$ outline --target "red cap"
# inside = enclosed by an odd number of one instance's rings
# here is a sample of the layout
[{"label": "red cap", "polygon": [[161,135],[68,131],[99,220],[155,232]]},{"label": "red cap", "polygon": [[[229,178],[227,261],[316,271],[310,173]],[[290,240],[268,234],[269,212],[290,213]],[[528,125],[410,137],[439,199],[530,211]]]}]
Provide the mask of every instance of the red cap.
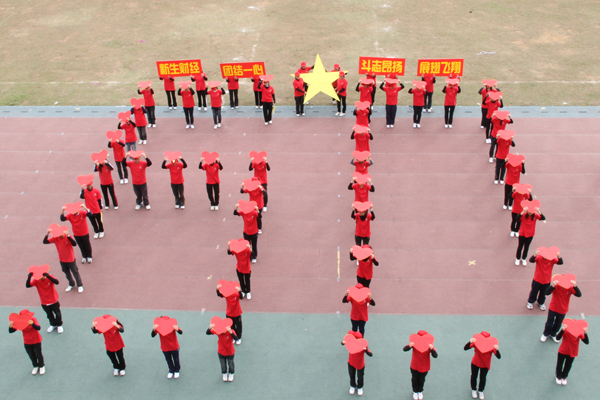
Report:
[{"label": "red cap", "polygon": [[111,317],[111,315],[107,314],[103,315],[103,319],[104,317],[106,319]]},{"label": "red cap", "polygon": [[423,336],[428,334],[427,331],[423,330],[419,330],[421,331],[418,331],[418,335]]},{"label": "red cap", "polygon": [[340,71],[339,75],[340,77],[344,77],[345,75],[346,74],[342,71]]},{"label": "red cap", "polygon": [[487,331],[483,331],[482,330],[481,335],[487,338],[489,338],[491,336],[490,333],[486,332]]},{"label": "red cap", "polygon": [[254,176],[250,179],[253,181],[255,181],[259,180],[258,177]]},{"label": "red cap", "polygon": [[364,287],[361,283],[357,283],[355,287],[360,289]]},{"label": "red cap", "polygon": [[340,67],[339,64],[334,64],[334,68],[339,68]]},{"label": "red cap", "polygon": [[304,62],[301,62],[301,67],[305,67],[307,65],[306,62],[302,61]]},{"label": "red cap", "polygon": [[296,72],[295,75],[295,77],[299,77],[300,76],[299,72]]},{"label": "red cap", "polygon": [[20,315],[31,314],[32,316],[35,314],[26,309],[24,309],[20,311],[19,314]]}]

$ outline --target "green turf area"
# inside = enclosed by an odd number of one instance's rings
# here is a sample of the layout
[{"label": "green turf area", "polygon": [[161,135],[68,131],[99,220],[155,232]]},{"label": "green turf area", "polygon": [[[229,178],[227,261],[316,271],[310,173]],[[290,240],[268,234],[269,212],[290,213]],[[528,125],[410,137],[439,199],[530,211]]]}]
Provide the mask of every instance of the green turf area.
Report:
[{"label": "green turf area", "polygon": [[[123,105],[134,95],[138,81],[152,79],[161,105],[166,105],[161,83],[156,78],[155,60],[200,58],[210,78],[219,78],[219,63],[248,60],[265,61],[268,73],[276,75],[273,83],[280,104],[293,104],[291,76],[302,60],[312,64],[319,52],[327,69],[337,63],[349,71],[350,88],[357,83],[358,56],[403,57],[407,58],[407,82],[414,78],[418,58],[465,58],[465,75],[458,105],[474,105],[480,100],[476,93],[483,77],[500,80],[507,105],[598,105],[600,73],[597,67],[600,42],[597,34],[600,11],[597,1],[572,2],[553,0],[532,4],[520,1],[464,0],[425,2],[401,0],[350,0],[342,2],[301,2],[282,0],[249,2],[240,0],[220,1],[139,1],[117,2],[104,0],[77,4],[64,0],[15,1],[0,0],[0,71],[0,105]],[[240,90],[242,105],[250,105],[252,93],[249,80],[243,80]],[[311,104],[327,104],[329,99],[320,94]],[[399,104],[408,104],[411,99],[403,92]],[[442,105],[443,97],[434,95],[434,105]],[[357,98],[354,92],[349,101]]]},{"label": "green turf area", "polygon": [[[65,331],[62,335],[43,333],[43,349],[47,369],[46,376],[30,376],[31,365],[22,345],[21,333],[4,334],[0,345],[1,359],[0,374],[3,378],[3,397],[14,399],[31,398],[32,393],[45,399],[170,398],[313,399],[348,399],[347,350],[339,343],[350,326],[349,315],[297,314],[243,314],[244,334],[241,346],[236,347],[236,371],[234,383],[222,383],[217,355],[217,337],[204,335],[213,313],[172,311],[167,314],[176,319],[184,332],[180,337],[182,370],[180,380],[167,380],[167,366],[159,347],[159,339],[150,336],[153,319],[163,313],[156,311],[63,309]],[[493,360],[485,393],[487,399],[539,399],[594,398],[600,387],[596,374],[600,367],[595,330],[600,317],[590,317],[590,346],[580,345],[580,355],[574,362],[568,386],[557,386],[553,380],[558,346],[550,340],[544,344],[539,341],[546,315],[536,310],[526,317],[372,315],[366,326],[366,337],[374,356],[366,360],[364,399],[410,399],[410,353],[401,352],[410,334],[424,328],[434,335],[439,357],[432,361],[432,370],[427,377],[425,399],[468,399],[470,395],[469,377],[472,351],[465,352],[462,347],[474,333],[486,329],[499,339],[502,360]],[[124,325],[125,358],[127,363],[127,376],[113,377],[111,364],[105,352],[103,338],[92,334],[89,327],[93,318],[106,313],[116,316]],[[34,309],[43,329],[48,328],[47,320],[41,309]],[[15,310],[2,307],[2,314],[7,315]]]}]

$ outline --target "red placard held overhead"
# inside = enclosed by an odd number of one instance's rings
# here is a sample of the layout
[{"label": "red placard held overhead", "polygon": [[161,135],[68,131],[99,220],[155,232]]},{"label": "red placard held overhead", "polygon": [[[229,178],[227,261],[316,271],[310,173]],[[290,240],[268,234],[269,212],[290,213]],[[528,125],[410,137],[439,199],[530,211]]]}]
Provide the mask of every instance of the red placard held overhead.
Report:
[{"label": "red placard held overhead", "polygon": [[420,59],[418,62],[418,68],[417,75],[435,74],[436,76],[463,75],[464,59]]},{"label": "red placard held overhead", "polygon": [[163,61],[156,61],[158,73],[159,77],[168,77],[189,76],[195,74],[201,74],[202,72],[201,59],[194,59],[192,60],[185,60]]},{"label": "red placard held overhead", "polygon": [[394,58],[372,57],[359,57],[359,75],[370,73],[377,75],[381,75],[394,74],[403,76],[405,73],[405,58]]},{"label": "red placard held overhead", "polygon": [[244,62],[242,63],[228,63],[220,64],[221,72],[223,78],[229,77],[246,78],[250,78],[256,76],[265,75],[265,67],[264,62]]}]

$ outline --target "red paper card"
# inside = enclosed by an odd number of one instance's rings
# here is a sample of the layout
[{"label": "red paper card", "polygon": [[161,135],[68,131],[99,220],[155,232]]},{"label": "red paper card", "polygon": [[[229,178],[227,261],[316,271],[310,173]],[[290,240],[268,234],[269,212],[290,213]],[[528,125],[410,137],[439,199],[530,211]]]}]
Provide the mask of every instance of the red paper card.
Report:
[{"label": "red paper card", "polygon": [[143,151],[134,151],[132,150],[128,152],[127,155],[134,159],[139,158],[143,155]]},{"label": "red paper card", "polygon": [[362,101],[357,101],[356,103],[355,101],[355,106],[357,109],[358,110],[365,110],[369,108],[370,107],[370,103],[366,101],[360,102]]},{"label": "red paper card", "polygon": [[107,158],[108,156],[108,152],[105,150],[101,150],[100,152],[96,153],[92,153],[91,158],[95,163],[100,163],[104,162]]},{"label": "red paper card", "polygon": [[218,152],[207,152],[205,151],[201,153],[201,156],[204,158],[204,162],[208,164],[213,164],[219,156]]},{"label": "red paper card", "polygon": [[182,156],[182,153],[179,151],[171,152],[173,151],[167,151],[164,153],[164,157],[168,159],[170,161],[174,161],[178,159]]},{"label": "red paper card", "polygon": [[418,62],[417,75],[430,75],[443,76],[456,75],[463,76],[464,59],[419,59]]},{"label": "red paper card", "polygon": [[404,75],[405,71],[405,58],[367,57],[359,57],[359,65],[358,74],[363,75],[370,73],[377,75],[387,75],[389,74]]},{"label": "red paper card", "polygon": [[373,203],[369,201],[367,202],[360,202],[356,201],[352,203],[353,207],[359,212],[361,212],[369,210],[373,205]]},{"label": "red paper card", "polygon": [[525,161],[525,156],[516,154],[508,154],[507,159],[508,159],[507,163],[514,167],[518,167],[520,165]]},{"label": "red paper card", "polygon": [[258,204],[254,201],[250,201],[240,200],[238,203],[240,213],[244,213],[246,214],[251,212],[254,211]]},{"label": "red paper card", "polygon": [[458,85],[460,83],[459,79],[455,78],[446,78],[445,81],[448,85]]},{"label": "red paper card", "polygon": [[138,82],[138,87],[144,89],[151,86],[151,81],[142,81]]},{"label": "red paper card", "polygon": [[369,179],[371,179],[371,175],[369,174],[364,174],[355,171],[353,174],[353,178],[357,178],[357,180],[355,181],[359,182],[359,177],[364,177],[360,179],[362,179],[366,180],[368,182]]},{"label": "red paper card", "polygon": [[361,352],[366,348],[368,348],[368,342],[365,338],[358,339],[353,335],[347,334],[344,338],[346,348],[350,354],[357,354]]},{"label": "red paper card", "polygon": [[539,253],[544,259],[549,260],[551,260],[556,259],[560,250],[558,247],[554,246],[551,247],[539,247],[537,250],[541,253]]},{"label": "red paper card", "polygon": [[514,136],[515,136],[515,132],[511,130],[499,130],[497,133],[497,139],[503,139],[501,140],[511,141]]},{"label": "red paper card", "polygon": [[228,244],[229,246],[230,251],[234,253],[239,253],[247,249],[248,249],[249,241],[246,240],[242,238],[241,239],[235,240],[230,240]]},{"label": "red paper card", "polygon": [[48,272],[50,267],[46,264],[38,266],[34,265],[33,265],[28,268],[28,273],[33,273],[32,278],[36,280],[38,280],[42,278],[43,274]]},{"label": "red paper card", "polygon": [[179,87],[183,90],[187,88],[192,86],[193,82],[191,80],[189,81],[182,81],[178,82]]},{"label": "red paper card", "polygon": [[369,127],[361,125],[354,125],[353,127],[353,131],[358,134],[367,133],[369,132]]},{"label": "red paper card", "polygon": [[354,286],[353,286],[347,289],[349,293],[348,296],[349,297],[360,303],[361,302],[368,298],[371,293],[371,291],[368,287],[358,288]]},{"label": "red paper card", "polygon": [[130,100],[130,104],[135,108],[140,108],[144,106],[145,104],[144,98],[131,98]]},{"label": "red paper card", "polygon": [[190,76],[195,74],[199,74],[203,73],[200,59],[194,59],[190,60],[184,60],[162,61],[156,61],[158,73],[158,77],[169,77]]},{"label": "red paper card", "polygon": [[518,193],[522,195],[529,193],[529,192],[532,188],[532,185],[519,183],[520,184],[515,184],[513,185],[513,189]]},{"label": "red paper card", "polygon": [[87,186],[92,184],[94,179],[94,175],[92,174],[88,174],[90,175],[80,175],[77,177],[77,181],[80,185],[81,186]]},{"label": "red paper card", "polygon": [[23,315],[15,313],[11,313],[9,316],[9,321],[13,321],[13,328],[17,330],[22,331],[29,326],[29,321],[33,319],[32,318],[34,314],[35,313],[24,313]]},{"label": "red paper card", "polygon": [[131,112],[129,111],[124,112],[118,113],[118,118],[122,123],[126,123],[130,118],[131,116]]},{"label": "red paper card", "polygon": [[427,82],[423,81],[418,81],[414,80],[416,81],[412,81],[412,84],[418,89],[423,89],[423,91],[426,87]]},{"label": "red paper card", "polygon": [[496,85],[497,84],[497,80],[493,79],[483,79],[482,83],[487,86],[492,87]]},{"label": "red paper card", "polygon": [[494,117],[495,117],[500,120],[508,120],[510,112],[509,111],[501,110],[497,110],[491,115]]},{"label": "red paper card", "polygon": [[394,85],[398,83],[400,81],[397,79],[389,78],[385,78],[385,82],[389,85]]},{"label": "red paper card", "polygon": [[244,188],[249,191],[252,191],[257,189],[261,184],[259,180],[245,179],[243,181]]},{"label": "red paper card", "polygon": [[367,160],[370,155],[370,152],[366,151],[353,151],[353,153],[352,154],[355,159],[359,161],[363,161]]},{"label": "red paper card", "polygon": [[537,212],[535,208],[539,208],[541,204],[539,200],[530,200],[532,201],[526,200],[521,201],[521,205],[523,209],[527,208],[527,211],[533,213]]},{"label": "red paper card", "polygon": [[491,100],[496,100],[494,101],[500,100],[503,94],[502,92],[498,91],[492,91],[488,93],[488,95]]},{"label": "red paper card", "polygon": [[256,76],[265,75],[265,67],[264,62],[244,62],[240,63],[226,63],[220,64],[221,73],[223,78],[229,77],[246,78],[250,78]]},{"label": "red paper card", "polygon": [[219,292],[225,297],[228,297],[238,292],[236,287],[239,287],[239,282],[229,281],[223,279],[218,282],[218,284],[222,286],[219,288]]},{"label": "red paper card", "polygon": [[579,337],[583,335],[584,334],[583,329],[584,328],[588,327],[588,325],[587,321],[583,320],[578,320],[568,318],[564,319],[563,324],[567,326],[566,331],[568,332],[575,337]]},{"label": "red paper card", "polygon": [[375,80],[367,78],[360,78],[360,83],[363,85],[373,85],[375,84]]},{"label": "red paper card", "polygon": [[271,81],[274,77],[273,75],[260,75],[259,77],[263,82],[267,82]]},{"label": "red paper card", "polygon": [[352,253],[356,259],[360,260],[364,260],[368,258],[373,254],[373,250],[371,248],[367,247],[363,247],[356,245],[352,246]]},{"label": "red paper card", "polygon": [[227,318],[223,319],[218,316],[213,316],[215,317],[211,318],[210,323],[215,325],[213,328],[214,332],[219,335],[227,331],[228,330],[226,329],[231,327],[233,323],[231,319]]},{"label": "red paper card", "polygon": [[576,283],[576,276],[573,274],[556,274],[552,276],[552,281],[558,281],[557,286],[560,286],[565,289],[570,289],[574,286],[573,285],[570,281],[575,281]]},{"label": "red paper card", "polygon": [[106,133],[106,137],[110,140],[119,140],[121,137],[123,132],[120,130],[116,130],[118,131],[107,131]]},{"label": "red paper card", "polygon": [[100,333],[104,333],[111,329],[113,326],[113,322],[117,322],[117,318],[109,315],[107,316],[101,316],[94,318],[94,322],[98,323],[95,326],[96,330]]},{"label": "red paper card", "polygon": [[165,336],[169,334],[174,331],[174,326],[178,326],[177,320],[173,318],[169,318],[167,315],[162,317],[158,317],[154,319],[154,325],[158,325],[156,330],[161,336]]},{"label": "red paper card", "polygon": [[498,344],[498,340],[491,336],[487,338],[480,333],[477,333],[472,337],[477,340],[474,342],[474,346],[482,353],[486,353],[494,350],[494,346]]},{"label": "red paper card", "polygon": [[249,153],[249,157],[256,163],[259,163],[264,160],[263,159],[267,157],[267,153],[265,151],[255,152],[257,151],[252,151]]},{"label": "red paper card", "polygon": [[50,232],[50,237],[55,238],[55,237],[59,237],[64,234],[68,234],[68,226],[64,225],[59,225],[55,223],[54,223],[49,226]]},{"label": "red paper card", "polygon": [[413,343],[413,349],[422,353],[430,350],[429,345],[434,343],[434,336],[428,333],[422,336],[418,334],[410,334],[409,341]]},{"label": "red paper card", "polygon": [[75,214],[80,211],[83,205],[83,203],[81,202],[78,202],[74,203],[69,203],[65,204],[66,209],[64,214],[67,215],[71,214]]}]

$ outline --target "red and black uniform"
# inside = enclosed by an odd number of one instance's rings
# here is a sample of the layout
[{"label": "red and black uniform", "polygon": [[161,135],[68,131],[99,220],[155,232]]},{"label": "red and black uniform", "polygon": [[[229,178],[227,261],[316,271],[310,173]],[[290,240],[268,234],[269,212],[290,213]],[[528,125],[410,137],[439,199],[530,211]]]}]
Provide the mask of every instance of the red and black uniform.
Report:
[{"label": "red and black uniform", "polygon": [[221,369],[222,374],[228,374],[233,375],[235,372],[235,365],[234,361],[235,349],[233,343],[239,339],[234,329],[231,329],[231,334],[227,331],[219,334],[209,328],[206,332],[207,335],[217,335],[218,339],[218,356],[220,361]]},{"label": "red and black uniform", "polygon": [[496,140],[497,147],[496,156],[495,177],[495,181],[504,181],[504,176],[506,172],[505,168],[506,160],[510,151],[510,146],[515,147],[515,143],[513,139],[505,140],[499,137]]},{"label": "red and black uniform", "polygon": [[373,161],[371,160],[357,161],[359,160],[351,159],[350,164],[355,166],[355,172],[358,172],[362,174],[367,174],[368,172],[368,168],[373,165]]},{"label": "red and black uniform", "polygon": [[[488,109],[488,108],[485,102],[488,93],[493,92],[499,91],[499,89],[491,87],[485,86],[478,91],[478,93],[482,96],[481,105],[482,118],[481,121],[481,129],[486,128],[486,124],[492,122],[487,119]],[[489,135],[487,132],[487,128],[486,130],[486,139],[489,139]]]},{"label": "red and black uniform", "polygon": [[444,108],[444,116],[446,125],[452,125],[453,121],[453,116],[455,109],[457,101],[457,94],[461,93],[461,88],[457,85],[448,85],[443,88],[441,92],[445,93]]},{"label": "red and black uniform", "polygon": [[510,164],[506,162],[504,168],[506,169],[505,184],[504,202],[504,206],[511,207],[513,206],[513,199],[512,195],[513,191],[513,185],[520,183],[520,175],[525,173],[525,167],[524,162],[515,167]]},{"label": "red and black uniform", "polygon": [[[42,345],[41,347],[42,338],[39,333],[40,327],[38,320],[34,317],[30,317],[33,324],[29,325],[22,331],[23,335],[24,346],[34,368],[41,368],[45,366],[42,351]],[[9,334],[17,331],[16,329],[8,327]],[[28,310],[23,310],[18,314],[22,315],[26,313],[31,314]]]},{"label": "red and black uniform", "polygon": [[490,136],[491,142],[490,146],[489,157],[491,158],[495,157],[496,153],[496,148],[497,142],[496,142],[498,130],[507,130],[507,125],[513,123],[512,117],[507,120],[497,118],[496,116],[492,116],[491,121],[491,132]]},{"label": "red and black uniform", "polygon": [[425,97],[425,101],[424,105],[425,109],[429,112],[431,112],[432,100],[432,98],[434,90],[434,84],[436,83],[436,79],[434,75],[428,76],[430,75],[426,75],[422,77],[422,81],[426,81],[425,92],[426,90]]},{"label": "red and black uniform", "polygon": [[374,185],[369,184],[371,183],[360,184],[353,181],[348,185],[348,190],[355,190],[355,201],[363,202],[367,202],[369,198],[369,192],[374,192],[375,190]]},{"label": "red and black uniform", "polygon": [[[378,260],[374,256],[370,256],[367,258],[362,260],[358,260],[358,265],[356,273],[357,275],[357,282],[368,288],[372,279],[373,275],[373,265],[378,266],[379,264]],[[350,260],[354,261],[358,259],[350,252]],[[371,247],[366,245],[361,246],[364,247]]]},{"label": "red and black uniform", "polygon": [[254,76],[250,79],[253,83],[253,90],[256,108],[261,107],[262,107],[261,102],[261,96],[262,92],[259,87],[260,83],[260,79],[259,76]]},{"label": "red and black uniform", "polygon": [[237,77],[231,78],[229,77],[225,78],[225,79],[228,84],[229,95],[230,99],[230,105],[231,109],[238,108],[239,104],[238,100],[239,80]]},{"label": "red and black uniform", "polygon": [[163,160],[161,168],[164,169],[168,169],[170,173],[171,188],[175,198],[175,204],[177,208],[184,207],[185,209],[184,186],[183,169],[187,168],[187,164],[183,158],[174,163]]},{"label": "red and black uniform", "polygon": [[50,326],[57,327],[62,326],[62,316],[60,308],[59,299],[55,286],[59,284],[59,282],[54,276],[44,273],[45,279],[32,279],[33,273],[29,273],[26,282],[26,288],[36,287],[42,307],[46,314],[49,321]]},{"label": "red and black uniform", "polygon": [[251,285],[250,281],[251,273],[251,252],[250,248],[246,248],[240,252],[231,252],[228,248],[227,254],[236,256],[236,271],[240,285],[242,297],[244,297],[251,292]]},{"label": "red and black uniform", "polygon": [[356,220],[355,239],[356,245],[361,246],[364,244],[368,245],[370,240],[371,233],[370,226],[370,222],[375,219],[375,215],[373,211],[368,211],[362,215],[354,209],[351,214],[351,218]]},{"label": "red and black uniform", "polygon": [[[364,354],[367,354],[370,358],[374,354],[367,348],[359,353],[349,354],[348,363],[348,368],[350,379],[350,384],[351,388],[355,388],[362,389],[364,385],[364,377],[365,361]],[[350,331],[347,333],[354,336],[358,339],[362,339],[363,335],[358,332]],[[344,345],[344,341],[340,344]]]},{"label": "red and black uniform", "polygon": [[414,88],[410,88],[408,93],[413,94],[413,124],[420,124],[423,108],[425,104],[425,96],[426,92],[425,89]]},{"label": "red and black uniform", "polygon": [[[530,257],[530,261],[536,265],[530,293],[528,299],[528,303],[532,304],[537,301],[539,305],[543,305],[545,303],[546,293],[551,284],[553,267],[557,264],[559,265],[563,265],[563,259],[556,257],[552,260],[548,260],[539,255]],[[557,328],[555,335],[558,331]],[[559,324],[558,328],[561,328]]]},{"label": "red and black uniform", "polygon": [[[476,348],[474,343],[469,342],[464,346],[464,350],[467,351],[473,348],[475,353],[472,359],[471,366],[471,387],[473,391],[483,392],[486,385],[486,378],[491,366],[492,354],[496,356],[497,360],[501,358],[500,351],[495,349],[485,353],[483,353]],[[482,332],[483,337],[488,337],[491,335],[486,332]],[[479,374],[479,385],[477,385],[477,380]]]},{"label": "red and black uniform", "polygon": [[207,88],[206,83],[208,79],[205,73],[199,75],[191,76],[191,81],[196,83],[196,89],[198,100],[198,111],[202,107],[207,108],[207,100],[206,102]]},{"label": "red and black uniform", "polygon": [[167,95],[168,103],[169,108],[173,107],[175,108],[177,107],[177,103],[175,93],[175,82],[174,78],[170,77],[162,78],[164,77],[159,77],[159,79],[164,81],[164,88]]},{"label": "red and black uniform", "polygon": [[142,90],[138,89],[138,94],[143,95],[145,107],[147,111],[148,117],[148,123],[154,126],[156,121],[155,112],[155,101],[153,96],[154,92],[152,88],[148,87]]},{"label": "red and black uniform", "polygon": [[560,348],[559,346],[558,354],[556,372],[556,379],[567,379],[574,360],[578,355],[579,345],[579,340],[586,344],[589,344],[589,338],[587,333],[583,333],[582,335],[576,337],[567,331],[562,330],[557,334],[557,339],[562,341]]},{"label": "red and black uniform", "polygon": [[115,161],[117,164],[117,168],[120,180],[128,179],[128,172],[126,166],[126,157],[124,148],[126,146],[124,142],[120,140],[112,141],[112,140],[108,142],[108,147],[113,149],[113,153]]},{"label": "red and black uniform", "polygon": [[[174,330],[168,334],[163,336],[163,335],[156,331],[152,329],[151,336],[153,339],[158,333],[160,340],[160,346],[165,358],[168,365],[169,371],[172,374],[180,372],[180,367],[179,350],[180,348],[176,334],[180,335],[184,332],[180,329],[176,331]],[[168,315],[161,318],[169,319]]]},{"label": "red and black uniform", "polygon": [[[425,378],[430,368],[430,355],[435,358],[437,358],[438,354],[434,347],[433,349],[429,349],[424,352],[420,352],[413,348],[412,357],[410,367],[412,377],[411,378],[412,388],[414,393],[422,393],[424,389]],[[403,348],[405,352],[409,351],[411,347],[408,345]],[[425,331],[419,331],[418,334],[422,336],[428,333]]]},{"label": "red and black uniform", "polygon": [[92,214],[92,216],[90,219],[95,233],[105,232],[104,231],[102,215],[102,197],[100,190],[92,187],[92,189],[86,188],[81,190],[79,198],[85,200],[85,204]]},{"label": "red and black uniform", "polygon": [[487,113],[484,121],[484,125],[486,132],[486,139],[490,139],[491,129],[491,119],[494,112],[500,108],[503,108],[503,103],[502,99],[496,100],[492,100],[489,96],[489,91],[485,98],[483,102],[487,109]]},{"label": "red and black uniform", "polygon": [[190,87],[183,90],[179,87],[177,94],[182,97],[184,113],[186,121],[186,125],[192,125],[193,127],[194,121],[194,110],[195,104],[194,97],[195,91]]},{"label": "red and black uniform", "polygon": [[372,113],[371,108],[366,108],[368,109],[354,109],[353,113],[356,117],[356,124],[368,127],[370,123],[370,118]]},{"label": "red and black uniform", "polygon": [[293,81],[294,95],[296,110],[296,116],[304,115],[304,97],[306,93],[304,86],[304,82],[302,78],[296,77]]},{"label": "red and black uniform", "polygon": [[356,133],[353,129],[351,136],[351,140],[355,140],[356,145],[355,150],[358,151],[369,151],[370,153],[370,148],[369,141],[373,140],[373,136],[371,132],[360,133]]},{"label": "red and black uniform", "polygon": [[340,77],[335,83],[336,92],[338,95],[339,99],[337,102],[337,112],[342,114],[346,114],[346,104],[347,92],[348,82],[344,77]]},{"label": "red and black uniform", "polygon": [[219,171],[224,169],[221,162],[214,162],[211,164],[204,163],[201,161],[199,165],[199,169],[206,171],[206,187],[209,200],[211,204],[211,207],[219,205],[220,197],[220,184]]},{"label": "red and black uniform", "polygon": [[73,247],[77,246],[76,241],[69,235],[65,235],[57,237],[48,238],[48,232],[43,239],[43,244],[55,244],[58,254],[61,268],[67,279],[71,287],[77,286],[82,288],[82,283],[75,260]]},{"label": "red and black uniform", "polygon": [[576,297],[581,297],[582,294],[578,286],[576,286],[566,289],[558,285],[555,286],[549,285],[546,291],[546,296],[552,295],[552,298],[549,307],[548,317],[545,326],[543,334],[545,336],[551,336],[556,337],[562,325],[564,319],[569,309],[570,298],[572,294]]},{"label": "red and black uniform", "polygon": [[147,139],[146,130],[147,120],[145,114],[147,113],[147,109],[143,106],[141,107],[132,107],[130,111],[133,116],[134,116],[135,120],[135,124],[137,128],[139,136],[139,139],[143,141]]},{"label": "red and black uniform", "polygon": [[[255,201],[259,210],[259,213],[262,217],[262,210],[265,206],[264,199],[265,198],[264,193],[264,189],[262,185],[251,191],[249,191],[245,188],[240,189],[240,193],[244,194],[245,193],[249,194],[249,201]],[[257,226],[259,231],[263,230],[262,229],[262,218],[257,220]],[[253,177],[252,180],[258,180],[258,177]]]},{"label": "red and black uniform", "polygon": [[130,169],[132,177],[132,185],[134,192],[136,196],[136,204],[141,205],[148,206],[149,204],[147,184],[146,175],[146,168],[152,165],[151,159],[145,158],[145,160],[139,160],[139,162],[132,160],[125,162]]},{"label": "red and black uniform", "polygon": [[523,195],[515,191],[514,190],[511,196],[513,200],[513,205],[512,212],[511,231],[518,237],[521,224],[521,216],[523,209],[520,203],[524,200],[532,200],[533,196],[529,193]]},{"label": "red and black uniform", "polygon": [[[252,259],[256,261],[257,255],[257,241],[259,229],[258,226],[258,221],[262,219],[261,213],[255,210],[248,213],[239,212],[236,210],[232,213],[237,216],[241,216],[244,222],[243,235],[244,239],[249,241],[251,245],[252,249]],[[262,220],[261,225],[262,227]]]},{"label": "red and black uniform", "polygon": [[359,82],[354,90],[360,94],[359,99],[360,102],[368,102],[371,107],[373,103],[373,97],[372,95],[375,89],[375,86],[371,84],[367,85],[361,84],[361,82]]},{"label": "red and black uniform", "polygon": [[222,122],[221,108],[222,106],[222,95],[226,94],[223,88],[217,89],[219,88],[213,88],[208,92],[211,100],[211,110],[212,112],[214,125],[217,126]]},{"label": "red and black uniform", "polygon": [[83,259],[87,260],[92,258],[92,249],[89,236],[89,231],[86,218],[92,219],[93,215],[90,211],[79,210],[76,214],[67,214],[65,217],[64,213],[61,213],[60,218],[61,221],[68,221],[71,223],[73,235],[80,249]]},{"label": "red and black uniform", "polygon": [[94,172],[98,172],[100,180],[102,193],[104,198],[105,208],[107,209],[110,207],[109,192],[112,199],[114,207],[118,209],[118,202],[116,197],[114,188],[114,184],[111,172],[114,168],[110,162],[106,161],[102,164],[96,164],[94,168]]},{"label": "red and black uniform", "polygon": [[520,219],[521,223],[519,232],[517,253],[516,254],[516,259],[526,260],[528,252],[529,247],[535,234],[535,229],[537,220],[546,220],[545,216],[536,212],[532,213],[525,212],[521,215]]},{"label": "red and black uniform", "polygon": [[[105,344],[107,354],[113,365],[113,369],[121,371],[125,371],[126,366],[123,353],[123,349],[125,346],[121,336],[124,331],[123,325],[117,320],[116,322],[119,327],[113,326],[103,333]],[[91,329],[94,334],[101,334],[93,325]],[[105,319],[110,316],[104,316]]]},{"label": "red and black uniform", "polygon": [[258,86],[261,91],[261,102],[263,109],[263,114],[265,123],[272,123],[272,115],[273,107],[276,102],[275,93],[273,88],[270,84],[266,85],[261,81]]},{"label": "red and black uniform", "polygon": [[249,167],[249,171],[254,171],[254,177],[258,178],[259,181],[264,190],[263,191],[263,209],[267,207],[268,201],[268,194],[267,189],[268,185],[267,176],[267,172],[270,171],[270,165],[262,160],[259,161],[255,160],[250,163]]},{"label": "red and black uniform", "polygon": [[[353,332],[360,332],[364,337],[365,331],[365,326],[368,319],[368,306],[375,306],[375,303],[373,299],[366,298],[366,299],[360,302],[356,301],[350,295],[345,295],[343,299],[342,298],[342,303],[351,303],[351,312],[350,316],[352,329]],[[356,287],[361,288],[364,286],[362,284],[358,283]]]},{"label": "red and black uniform", "polygon": [[386,93],[386,126],[394,126],[395,122],[398,100],[398,93],[405,87],[401,82],[399,87],[395,84],[391,85],[381,82],[380,89]]},{"label": "red and black uniform", "polygon": [[130,151],[132,148],[135,152],[136,148],[136,143],[137,137],[135,131],[136,124],[130,120],[125,123],[119,122],[117,128],[117,129],[121,129],[125,131],[126,151]]},{"label": "red and black uniform", "polygon": [[226,308],[226,318],[230,318],[233,323],[231,328],[236,332],[239,339],[243,338],[242,337],[242,310],[240,304],[240,293],[236,292],[226,297],[224,297],[218,289],[216,291],[218,297],[225,298],[227,305]]}]

